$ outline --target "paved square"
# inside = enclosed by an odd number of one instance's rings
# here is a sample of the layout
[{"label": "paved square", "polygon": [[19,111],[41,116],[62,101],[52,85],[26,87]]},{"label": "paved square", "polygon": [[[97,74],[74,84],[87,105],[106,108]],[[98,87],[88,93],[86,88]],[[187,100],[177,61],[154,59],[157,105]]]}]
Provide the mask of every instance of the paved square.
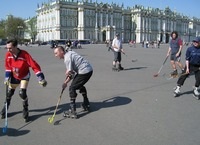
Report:
[{"label": "paved square", "polygon": [[[152,76],[157,73],[165,58],[168,48],[168,44],[163,44],[160,49],[154,48],[143,48],[138,43],[136,48],[130,47],[126,44],[123,45],[127,56],[122,55],[122,65],[126,70],[118,72],[112,71],[113,52],[109,51],[105,44],[93,44],[89,45],[83,45],[83,49],[74,49],[80,54],[87,58],[93,66],[94,70],[94,74],[86,86],[88,90],[88,96],[90,100],[92,110],[88,115],[81,111],[80,105],[83,97],[79,94],[77,97],[79,119],[75,120],[71,119],[66,119],[62,117],[64,111],[68,108],[69,104],[68,90],[65,90],[57,113],[54,120],[55,124],[48,124],[48,118],[52,115],[60,93],[62,83],[65,77],[65,67],[63,61],[54,57],[52,49],[48,46],[19,47],[26,50],[39,62],[49,85],[45,88],[40,87],[35,76],[31,70],[32,74],[27,93],[29,98],[30,122],[25,124],[22,118],[22,103],[18,93],[18,88],[17,88],[9,109],[8,128],[7,134],[3,134],[1,130],[4,124],[4,120],[0,120],[0,145],[95,145],[200,145],[200,128],[199,124],[200,116],[200,102],[192,97],[192,87],[194,84],[194,75],[186,80],[185,84],[181,89],[183,94],[178,98],[173,98],[173,89],[176,85],[177,79],[167,80],[162,74],[171,72],[169,59],[157,79]],[[6,50],[1,47],[0,52],[0,96],[0,109],[2,108],[5,97],[5,86],[3,85],[4,75],[4,55]],[[182,63],[186,62],[184,61],[186,47],[184,47],[182,58]],[[138,58],[138,62],[131,61]]]}]

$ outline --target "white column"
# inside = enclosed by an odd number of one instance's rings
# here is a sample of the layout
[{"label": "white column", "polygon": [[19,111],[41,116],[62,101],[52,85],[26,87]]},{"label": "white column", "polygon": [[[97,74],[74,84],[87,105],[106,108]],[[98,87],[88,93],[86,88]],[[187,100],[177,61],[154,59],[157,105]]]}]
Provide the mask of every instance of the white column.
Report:
[{"label": "white column", "polygon": [[83,7],[79,7],[78,10],[78,39],[81,39],[79,40],[84,39],[84,8]]},{"label": "white column", "polygon": [[108,10],[106,13],[106,27],[108,24]]},{"label": "white column", "polygon": [[109,25],[113,26],[113,12],[111,12],[111,24]]},{"label": "white column", "polygon": [[55,9],[56,11],[56,26],[58,26],[59,28],[60,24],[60,7],[57,5]]},{"label": "white column", "polygon": [[122,28],[122,35],[121,33],[122,36],[121,37],[123,43],[125,38],[124,37],[124,14],[122,14],[122,24],[121,22]]},{"label": "white column", "polygon": [[103,24],[103,14],[101,10],[100,15],[100,25],[102,28]]},{"label": "white column", "polygon": [[[140,14],[139,16],[137,16],[136,24],[137,22],[136,26],[137,24],[136,33],[136,42],[139,43],[145,39],[141,37],[141,33],[143,28],[143,22]],[[142,24],[141,25],[141,23],[142,23]],[[142,40],[141,41],[141,39],[142,39]]]},{"label": "white column", "polygon": [[96,21],[95,28],[95,40],[98,40],[98,22],[99,24],[98,19],[98,11],[96,11],[96,15],[95,13],[96,17]]}]

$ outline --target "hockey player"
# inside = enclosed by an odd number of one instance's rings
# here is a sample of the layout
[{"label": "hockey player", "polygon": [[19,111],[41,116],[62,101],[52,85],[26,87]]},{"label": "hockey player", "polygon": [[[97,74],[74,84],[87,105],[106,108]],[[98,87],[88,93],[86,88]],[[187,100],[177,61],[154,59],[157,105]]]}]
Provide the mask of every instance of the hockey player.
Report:
[{"label": "hockey player", "polygon": [[[27,51],[19,49],[17,46],[18,45],[18,41],[16,39],[12,39],[7,41],[6,47],[8,51],[5,55],[5,79],[4,84],[8,86],[8,88],[6,94],[6,98],[7,108],[9,107],[11,100],[11,99],[14,94],[16,87],[20,85],[19,94],[22,100],[23,108],[23,117],[27,123],[29,115],[28,108],[28,104],[27,89],[30,77],[30,73],[29,68],[30,66],[36,75],[40,84],[44,87],[47,85],[44,75],[41,71],[41,69],[37,62],[35,61]],[[1,112],[1,118],[4,119],[5,117],[5,107],[4,107]]]},{"label": "hockey player", "polygon": [[178,33],[175,31],[174,30],[171,34],[172,39],[171,39],[169,48],[167,54],[167,56],[169,56],[171,52],[170,61],[171,65],[173,69],[173,72],[171,72],[171,75],[174,76],[178,75],[178,72],[176,66],[177,65],[181,68],[182,72],[184,71],[184,67],[180,61],[181,60],[181,56],[182,46],[183,48],[182,44],[182,40],[179,38],[178,37]]},{"label": "hockey player", "polygon": [[[117,71],[121,70],[125,69],[121,66],[121,53],[125,54],[125,53],[122,47],[122,44],[119,33],[118,33],[114,36],[117,36],[113,39],[112,46],[112,47],[114,51],[113,50],[114,54],[113,66],[113,70],[119,70]],[[116,64],[118,65],[116,69]]]},{"label": "hockey player", "polygon": [[[69,111],[64,112],[64,117],[66,117],[77,118],[76,109],[76,103],[75,103],[77,95],[76,90],[79,90],[83,97],[83,101],[82,106],[85,111],[89,111],[90,107],[89,101],[87,95],[87,91],[84,85],[86,84],[92,75],[93,71],[93,69],[89,62],[81,56],[75,52],[73,51],[65,51],[65,49],[61,46],[57,46],[54,51],[55,57],[62,59],[64,59],[64,62],[66,66],[66,79],[63,84],[62,87],[64,89],[66,88],[68,83],[72,80],[71,84],[69,87],[70,107]],[[73,77],[74,73],[76,75]]]},{"label": "hockey player", "polygon": [[200,84],[200,37],[196,37],[193,41],[193,45],[187,49],[186,54],[186,64],[185,71],[186,75],[184,75],[184,74],[180,76],[177,82],[177,87],[175,88],[174,95],[176,98],[180,93],[180,88],[184,83],[186,79],[192,71],[193,73],[194,71],[196,83],[195,84],[193,94],[194,97],[199,100],[200,98],[200,94],[198,90],[198,88]]}]

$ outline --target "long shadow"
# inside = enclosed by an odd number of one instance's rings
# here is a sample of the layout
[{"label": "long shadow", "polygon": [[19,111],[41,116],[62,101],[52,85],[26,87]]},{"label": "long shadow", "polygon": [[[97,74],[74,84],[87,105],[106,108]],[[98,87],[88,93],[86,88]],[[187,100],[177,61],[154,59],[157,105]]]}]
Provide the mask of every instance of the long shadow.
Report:
[{"label": "long shadow", "polygon": [[[129,104],[132,100],[130,98],[122,96],[117,96],[101,101],[103,102],[90,102],[91,108],[90,112],[87,112],[83,111],[77,112],[78,114],[78,118],[80,118],[84,116],[89,113],[92,113],[99,110],[103,108],[106,108],[118,106]],[[51,117],[53,115],[55,108],[55,106],[53,106],[51,107],[39,109],[33,109],[29,111],[30,113],[29,122],[25,125],[24,126],[19,128],[20,129],[15,130],[15,134],[10,134],[14,136],[16,136],[22,134],[20,130],[25,126],[33,122],[39,118],[43,116],[47,116]],[[64,103],[66,104],[60,104],[57,110],[56,114],[60,114],[64,111],[69,109],[69,103]],[[19,113],[23,113],[20,111],[16,112],[13,112],[8,114],[8,118],[9,117],[13,116]],[[62,119],[55,122],[55,125],[58,125],[60,122],[61,121],[65,119],[65,118]],[[81,104],[83,102],[77,102],[77,111]],[[32,115],[31,116],[31,112],[39,112],[38,114]],[[16,132],[20,132],[19,134]]]},{"label": "long shadow", "polygon": [[[117,97],[113,97],[105,100],[101,102],[90,102],[90,112],[83,111],[77,112],[78,114],[78,118],[84,117],[86,115],[90,113],[92,113],[101,109],[106,108],[114,107],[119,106],[125,105],[129,104],[132,100],[130,98],[122,96],[115,96]],[[56,125],[60,125],[60,122],[66,119],[67,118],[63,118],[63,119],[58,120],[53,124]],[[78,102],[80,103],[76,103],[80,106],[82,102]]]},{"label": "long shadow", "polygon": [[134,70],[144,69],[148,67],[134,67],[132,68],[124,68],[124,70],[122,71]]},{"label": "long shadow", "polygon": [[193,94],[193,90],[189,91],[188,91],[180,93],[181,94],[177,96],[180,97],[184,95],[192,95]]},{"label": "long shadow", "polygon": [[[22,130],[10,128],[8,126],[7,131],[8,132],[4,133],[1,131],[0,131],[0,137],[3,136],[11,136],[15,137],[24,135],[30,132],[30,130]],[[2,130],[2,128],[0,128],[0,130]]]}]

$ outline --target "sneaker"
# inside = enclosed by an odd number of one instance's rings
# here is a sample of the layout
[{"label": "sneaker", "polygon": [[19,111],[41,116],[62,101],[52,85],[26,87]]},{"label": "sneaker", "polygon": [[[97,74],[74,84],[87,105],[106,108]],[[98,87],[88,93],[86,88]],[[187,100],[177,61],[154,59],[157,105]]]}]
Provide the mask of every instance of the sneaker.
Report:
[{"label": "sneaker", "polygon": [[63,117],[72,118],[73,119],[77,119],[77,114],[75,110],[69,109],[69,110],[64,112]]},{"label": "sneaker", "polygon": [[182,70],[181,74],[185,74],[186,73],[185,70]]},{"label": "sneaker", "polygon": [[124,70],[124,69],[121,65],[120,63],[118,66],[119,71],[120,70]]},{"label": "sneaker", "polygon": [[200,100],[200,94],[197,87],[195,87],[193,92],[193,96],[198,100]]},{"label": "sneaker", "polygon": [[178,74],[177,70],[173,70],[175,71],[171,72],[171,75],[178,75]]},{"label": "sneaker", "polygon": [[82,103],[81,105],[84,111],[85,111],[89,112],[90,110],[90,105],[88,104]]},{"label": "sneaker", "polygon": [[176,97],[180,95],[180,86],[177,86],[174,91],[174,97]]},{"label": "sneaker", "polygon": [[113,65],[112,70],[115,71],[117,70],[116,65]]}]

